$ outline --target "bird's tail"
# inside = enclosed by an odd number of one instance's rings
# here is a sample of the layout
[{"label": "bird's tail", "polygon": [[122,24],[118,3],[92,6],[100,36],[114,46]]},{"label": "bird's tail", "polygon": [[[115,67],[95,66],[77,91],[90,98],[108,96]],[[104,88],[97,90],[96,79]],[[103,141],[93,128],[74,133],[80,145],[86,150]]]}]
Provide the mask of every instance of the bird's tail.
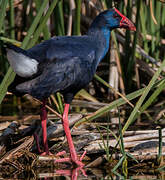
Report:
[{"label": "bird's tail", "polygon": [[23,55],[28,56],[27,51],[13,44],[8,43],[4,43],[4,45],[6,49],[7,52],[9,48],[10,49],[18,53],[25,54]]},{"label": "bird's tail", "polygon": [[32,76],[37,73],[38,67],[38,63],[36,59],[31,58],[27,51],[12,44],[5,43],[7,54],[7,58],[11,66],[15,72],[17,74],[22,77],[27,78]]}]

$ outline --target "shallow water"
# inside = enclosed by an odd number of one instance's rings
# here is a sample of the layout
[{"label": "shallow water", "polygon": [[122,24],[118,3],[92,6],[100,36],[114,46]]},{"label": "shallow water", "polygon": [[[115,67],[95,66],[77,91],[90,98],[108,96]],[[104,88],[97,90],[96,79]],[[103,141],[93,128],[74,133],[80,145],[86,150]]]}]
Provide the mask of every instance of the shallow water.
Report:
[{"label": "shallow water", "polygon": [[41,179],[48,180],[66,180],[70,179],[75,180],[88,180],[86,179],[95,180],[100,180],[108,179],[106,180],[123,179],[143,179],[147,180],[154,179],[165,179],[165,173],[163,172],[156,174],[153,169],[153,173],[150,172],[146,173],[143,172],[144,169],[141,169],[141,172],[135,173],[134,174],[130,173],[127,178],[125,178],[121,175],[119,173],[113,174],[108,173],[105,169],[93,168],[84,168],[83,170],[79,168],[73,169],[64,169],[59,170],[51,168],[46,168],[48,169],[29,169],[29,171],[25,171],[21,173],[16,172],[15,174],[11,174],[11,176],[0,176],[0,179],[38,179],[43,180]]}]

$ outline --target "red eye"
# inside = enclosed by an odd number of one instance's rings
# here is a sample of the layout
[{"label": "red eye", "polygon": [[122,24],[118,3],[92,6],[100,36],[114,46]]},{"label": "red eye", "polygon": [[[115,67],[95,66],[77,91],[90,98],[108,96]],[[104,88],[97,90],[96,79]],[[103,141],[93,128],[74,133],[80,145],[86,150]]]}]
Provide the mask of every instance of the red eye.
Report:
[{"label": "red eye", "polygon": [[112,16],[115,18],[120,17],[119,14],[116,13]]}]

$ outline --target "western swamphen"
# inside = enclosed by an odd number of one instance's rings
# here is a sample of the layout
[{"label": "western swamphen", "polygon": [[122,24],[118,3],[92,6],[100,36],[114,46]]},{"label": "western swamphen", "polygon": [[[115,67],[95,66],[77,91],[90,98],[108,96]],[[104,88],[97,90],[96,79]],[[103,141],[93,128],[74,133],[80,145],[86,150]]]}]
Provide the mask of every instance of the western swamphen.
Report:
[{"label": "western swamphen", "polygon": [[45,153],[49,155],[49,151],[47,141],[47,132],[46,125],[47,113],[45,107],[46,100],[52,93],[59,92],[63,94],[65,105],[62,122],[69,147],[71,161],[78,166],[83,166],[83,164],[78,157],[74,147],[69,127],[68,116],[69,106],[74,96],[79,90],[87,85],[92,79],[99,63],[105,56],[109,48],[109,42],[111,30],[118,28],[126,28],[135,31],[136,29],[132,22],[118,11],[115,7],[100,13],[95,19],[91,25],[86,35],[80,36],[66,36],[54,37],[39,44],[27,50],[24,50],[13,45],[7,45],[7,58],[16,75],[14,82],[9,86],[8,90],[13,93],[20,96],[20,95],[29,94],[43,102],[41,117],[41,121],[43,132],[43,140]]}]

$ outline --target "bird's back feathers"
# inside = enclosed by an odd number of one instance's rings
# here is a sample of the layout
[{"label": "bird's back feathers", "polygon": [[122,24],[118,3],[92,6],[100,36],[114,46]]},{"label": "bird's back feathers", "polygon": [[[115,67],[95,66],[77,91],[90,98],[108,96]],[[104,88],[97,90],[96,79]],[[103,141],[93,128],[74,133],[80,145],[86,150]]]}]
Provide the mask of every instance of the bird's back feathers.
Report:
[{"label": "bird's back feathers", "polygon": [[68,36],[54,37],[49,40],[43,42],[27,50],[21,49],[13,45],[8,46],[8,53],[7,55],[10,63],[17,75],[13,83],[9,86],[9,90],[18,94],[20,93],[21,95],[27,93],[39,99],[43,99],[49,97],[53,93],[59,91],[63,93],[64,97],[66,103],[70,103],[73,97],[79,90],[85,86],[91,81],[94,74],[99,63],[103,58],[108,51],[109,45],[110,31],[114,28],[120,27],[120,22],[121,18],[115,9],[110,9],[112,10],[105,11],[96,17],[91,26],[87,34],[82,36]]}]

